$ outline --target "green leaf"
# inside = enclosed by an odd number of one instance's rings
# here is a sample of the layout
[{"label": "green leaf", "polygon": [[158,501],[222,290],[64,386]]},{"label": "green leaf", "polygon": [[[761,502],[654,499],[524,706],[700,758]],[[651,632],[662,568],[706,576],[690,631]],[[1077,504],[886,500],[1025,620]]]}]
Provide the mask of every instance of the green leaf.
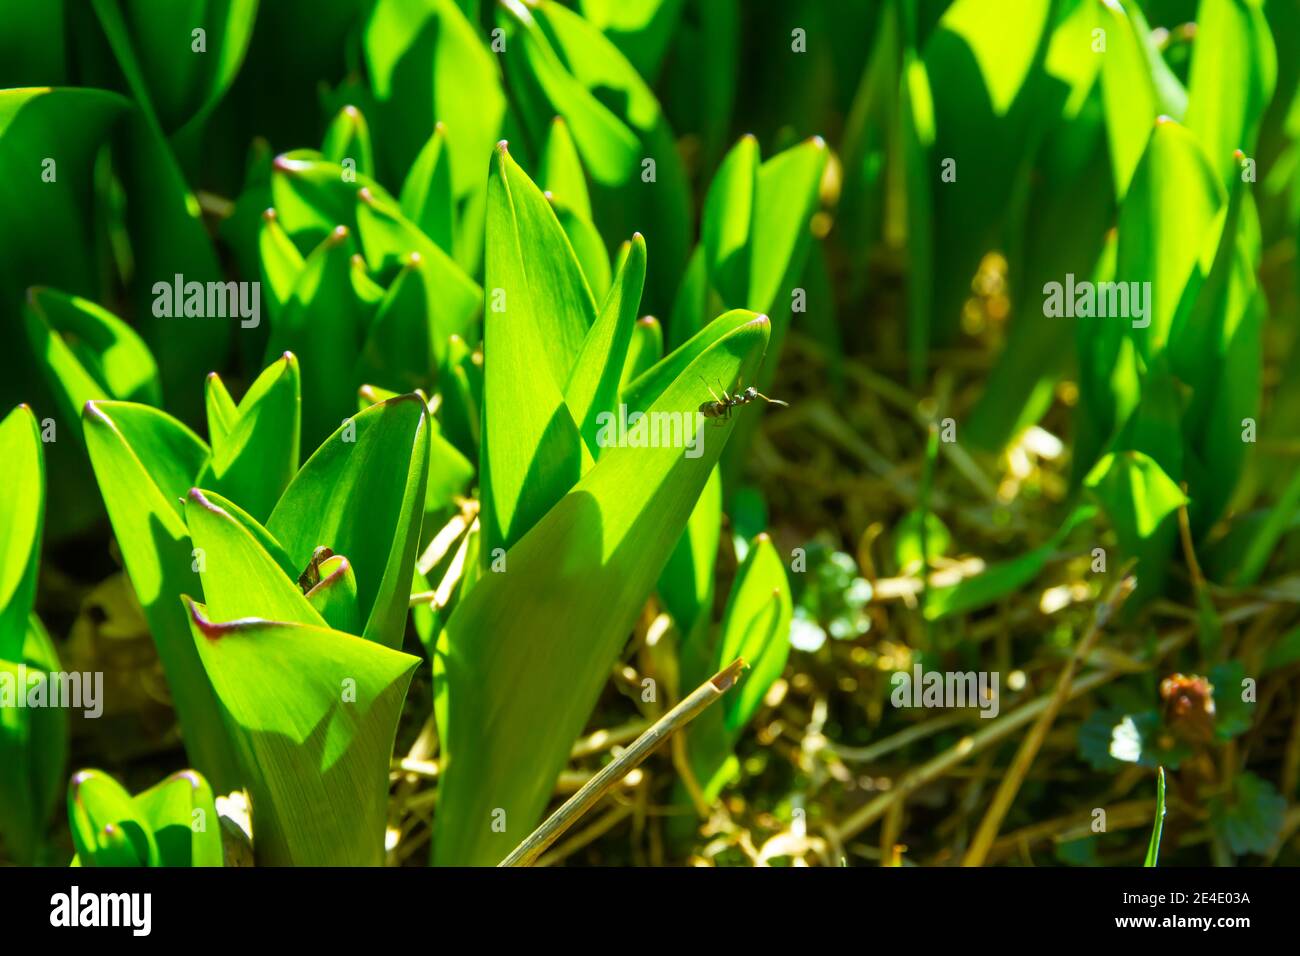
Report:
[{"label": "green leaf", "polygon": [[75,862],[83,866],[111,867],[161,866],[161,857],[149,823],[125,789],[111,777],[99,770],[83,770],[74,775],[69,785],[68,804],[70,830],[77,857]]},{"label": "green leaf", "polygon": [[726,306],[751,308],[762,313],[769,305],[752,304],[748,301],[751,248],[751,232],[754,228],[756,185],[761,158],[757,139],[750,134],[741,138],[723,160],[709,188],[704,204],[701,227],[701,242],[710,285]]},{"label": "green leaf", "polygon": [[[327,130],[321,149],[322,156],[327,160],[359,174],[371,177],[375,175],[373,152],[369,128],[360,110],[349,104],[343,108],[332,122]],[[351,166],[346,165],[350,160]]]},{"label": "green leaf", "polygon": [[608,292],[611,279],[611,272],[608,254],[603,238],[592,223],[569,207],[561,200],[547,194],[554,212],[571,245],[582,272],[594,297],[602,300]]},{"label": "green leaf", "polygon": [[[49,820],[62,790],[68,747],[68,711],[60,707],[33,708],[12,706],[13,700],[0,708],[0,765],[7,769],[0,777],[0,837],[10,857],[20,865],[33,865],[45,862],[43,847]],[[8,682],[15,695],[26,694],[33,676],[47,677],[61,667],[53,644],[37,616],[33,613],[28,619],[26,639],[16,659],[7,660],[0,656],[0,686]]]},{"label": "green leaf", "polygon": [[224,624],[209,621],[202,606],[185,599],[197,651],[228,714],[230,731],[236,739],[250,790],[257,859],[263,865],[378,865],[383,861],[389,768],[397,722],[406,691],[419,659],[360,638],[324,628],[247,618]]},{"label": "green leaf", "polygon": [[663,358],[664,342],[662,326],[654,316],[642,316],[635,324],[630,342],[620,383],[620,391],[625,390],[629,382],[639,376]]},{"label": "green leaf", "polygon": [[1149,283],[1145,315],[1139,320],[1131,306],[1133,335],[1143,357],[1153,356],[1166,347],[1178,306],[1191,282],[1199,283],[1210,267],[1227,195],[1195,138],[1186,128],[1171,120],[1159,120],[1141,157],[1120,210],[1116,278],[1120,282]]},{"label": "green leaf", "polygon": [[152,832],[159,853],[159,865],[171,867],[221,867],[224,863],[220,822],[212,789],[202,775],[190,769],[173,774],[132,799],[141,816]]},{"label": "green leaf", "polygon": [[262,214],[258,234],[258,262],[271,324],[275,323],[292,295],[294,287],[304,267],[304,259],[281,224],[274,208],[266,208]]},{"label": "green leaf", "polygon": [[1171,480],[1154,460],[1140,452],[1129,451],[1107,455],[1096,465],[1085,481],[1086,486],[1095,494],[1105,510],[1124,554],[1138,559],[1138,586],[1144,599],[1158,595],[1162,589],[1167,560],[1177,532],[1176,511],[1188,501],[1181,489]]},{"label": "green leaf", "polygon": [[789,631],[793,610],[789,583],[781,557],[766,534],[761,534],[755,540],[735,579],[724,616],[717,661],[728,663],[742,657],[749,664],[750,672],[736,692],[723,700],[726,730],[734,736],[746,725],[756,712],[771,685],[781,676],[789,653]]},{"label": "green leaf", "polygon": [[201,593],[201,581],[193,565],[192,544],[183,517],[183,500],[209,458],[209,450],[198,437],[173,418],[156,409],[130,403],[89,402],[83,414],[84,436],[93,468],[133,588],[143,607],[178,715],[190,763],[225,793],[240,786],[234,754],[224,729],[221,708],[198,659],[178,597],[182,593]]},{"label": "green leaf", "polygon": [[581,473],[585,449],[576,424],[561,394],[595,317],[595,306],[568,242],[545,199],[501,145],[493,157],[489,181],[485,290],[489,300],[485,312],[483,437],[480,460],[485,560],[497,547],[509,548],[576,482]]},{"label": "green leaf", "polygon": [[310,447],[330,433],[353,409],[352,397],[357,386],[355,365],[370,307],[357,296],[352,279],[352,244],[349,230],[341,225],[308,256],[291,297],[270,329],[265,364],[270,364],[287,352],[292,352],[301,364],[302,433]]},{"label": "green leaf", "polygon": [[97,399],[115,399],[159,405],[162,399],[157,367],[150,351],[133,329],[106,310],[84,299],[43,288],[28,289],[24,313],[27,336],[38,363],[58,402],[61,419],[69,423],[77,420],[86,401]]},{"label": "green leaf", "polygon": [[1107,2],[1098,7],[1099,29],[1103,30],[1106,46],[1100,71],[1116,199],[1123,200],[1151,135],[1152,123],[1161,115],[1181,120],[1186,106],[1186,94],[1155,48],[1144,16],[1137,3]]},{"label": "green leaf", "polygon": [[194,545],[200,552],[199,568],[209,617],[218,622],[254,617],[324,627],[325,621],[306,598],[294,579],[287,576],[272,554],[245,525],[195,488],[186,497],[185,517]]},{"label": "green leaf", "polygon": [[1214,691],[1215,716],[1214,721],[1216,739],[1229,741],[1250,729],[1253,719],[1254,702],[1243,699],[1243,686],[1246,676],[1244,665],[1237,659],[1218,664],[1210,670],[1209,679]]},{"label": "green leaf", "polygon": [[[490,864],[499,861],[531,830],[637,616],[687,522],[734,422],[701,426],[697,458],[689,447],[614,447],[507,552],[505,573],[486,573],[460,602],[446,629],[447,719],[440,728],[448,762],[440,784],[434,851],[437,864]],[[726,315],[717,324],[728,330],[712,342],[658,391],[654,402],[634,408],[649,413],[677,412],[699,425],[700,377],[730,380],[756,371],[768,334],[768,321],[749,312],[741,323]],[[493,830],[495,809],[506,811],[506,831]]]},{"label": "green leaf", "polygon": [[644,239],[637,233],[632,239],[629,253],[624,259],[615,283],[601,306],[599,314],[586,336],[565,386],[565,402],[593,456],[601,454],[596,441],[599,415],[617,411],[619,389],[628,349],[636,322],[646,270],[646,249]]},{"label": "green leaf", "polygon": [[212,489],[238,502],[258,521],[265,521],[298,469],[300,443],[301,389],[298,363],[294,354],[286,352],[254,381],[238,405],[234,406],[215,372],[209,378],[209,429],[213,456],[198,477],[198,485]]},{"label": "green leaf", "polygon": [[544,142],[550,117],[560,115],[571,134],[584,167],[592,178],[594,218],[606,235],[628,235],[640,230],[654,250],[654,261],[647,277],[647,295],[652,309],[665,309],[678,283],[687,257],[692,218],[688,185],[674,135],[652,90],[613,44],[580,15],[551,0],[526,4],[520,0],[501,0],[497,19],[507,31],[505,65],[513,88],[532,98],[536,106],[525,115],[534,142]]},{"label": "green leaf", "polygon": [[1091,519],[1097,511],[1088,505],[1075,510],[1048,541],[1017,558],[989,566],[977,576],[963,580],[953,585],[931,589],[928,594],[924,613],[927,620],[939,620],[987,606],[1016,591],[1025,587],[1035,579],[1049,559],[1054,555],[1075,527]]},{"label": "green leaf", "polygon": [[334,630],[352,634],[360,632],[362,627],[356,589],[356,580],[350,564],[343,555],[335,555],[320,563],[319,568],[320,581],[305,594],[306,599],[325,621],[326,625]]},{"label": "green leaf", "polygon": [[432,134],[417,156],[404,181],[399,200],[402,213],[448,255],[454,255],[455,205],[451,174],[450,149],[447,144],[445,128],[442,123],[436,123]]},{"label": "green leaf", "polygon": [[0,420],[0,460],[5,461],[6,481],[5,493],[0,498],[0,658],[16,662],[21,661],[27,632],[28,618],[34,607],[44,511],[44,468],[39,427],[30,407],[20,406]]},{"label": "green leaf", "polygon": [[483,252],[482,224],[486,194],[481,162],[500,138],[506,105],[496,54],[490,52],[477,26],[450,0],[382,0],[374,4],[363,27],[361,47],[378,110],[374,118],[378,141],[384,144],[391,168],[383,170],[386,181],[399,181],[425,143],[425,134],[440,122],[446,131],[452,187],[456,200],[455,261],[469,274],[477,273]]},{"label": "green leaf", "polygon": [[579,7],[584,18],[597,27],[609,38],[647,80],[653,81],[681,18],[684,0],[582,0]]},{"label": "green leaf", "polygon": [[[659,578],[658,593],[684,638],[681,656],[686,657],[686,644],[693,644],[697,629],[706,626],[712,611],[716,562],[721,533],[723,499],[720,473],[715,471],[709,477],[688,521]],[[700,683],[710,675],[700,675]]]},{"label": "green leaf", "polygon": [[1269,782],[1251,773],[1240,773],[1235,777],[1231,793],[1226,796],[1216,796],[1210,800],[1210,816],[1213,829],[1236,855],[1251,853],[1265,854],[1271,851],[1282,828],[1287,801]]},{"label": "green leaf", "polygon": [[551,123],[541,158],[538,180],[546,192],[558,197],[579,216],[588,221],[592,220],[592,210],[584,171],[572,136],[562,117],[557,116]]},{"label": "green leaf", "polygon": [[280,499],[266,525],[297,568],[305,568],[319,545],[347,558],[356,576],[358,605],[365,623],[364,638],[391,647],[400,647],[404,631],[411,584],[423,515],[429,460],[429,436],[424,399],[408,394],[360,411],[327,439],[306,463]]},{"label": "green leaf", "polygon": [[358,195],[360,205],[357,211],[359,236],[369,268],[377,274],[387,274],[393,267],[414,262],[424,283],[429,313],[428,321],[433,329],[433,353],[441,357],[444,343],[453,334],[472,340],[478,335],[477,317],[483,302],[483,291],[449,256],[403,216],[398,206],[382,193],[364,189]]},{"label": "green leaf", "polygon": [[1233,153],[1238,150],[1253,153],[1260,122],[1273,93],[1277,74],[1277,55],[1261,0],[1201,0],[1196,15],[1196,33],[1189,74],[1186,125],[1198,137],[1225,187],[1241,177]]},{"label": "green leaf", "polygon": [[[93,183],[96,158],[118,120],[131,108],[128,99],[103,90],[31,88],[0,90],[0,179],[17,187],[0,194],[0,222],[6,224],[0,241],[0,315],[9,327],[16,328],[24,290],[33,285],[47,285],[75,295],[94,296],[99,290],[97,263],[86,237],[90,232],[90,210],[94,208]],[[16,352],[0,359],[0,369],[18,382],[30,382],[34,373]],[[41,182],[42,174],[55,176],[55,182]],[[41,190],[39,202],[33,201],[33,190]],[[42,160],[54,159],[53,168]]]},{"label": "green leaf", "polygon": [[[251,36],[258,5],[257,0],[205,0],[156,8],[153,4],[139,0],[92,0],[95,12],[133,96],[146,112],[170,132],[197,122],[213,108],[234,79]],[[195,29],[203,30],[203,50],[196,50]]]},{"label": "green leaf", "polygon": [[351,231],[356,229],[359,193],[364,189],[392,203],[391,197],[371,178],[363,174],[348,177],[340,165],[326,161],[318,152],[302,149],[279,154],[272,163],[271,194],[277,220],[300,251],[310,252],[332,235],[340,225]]}]

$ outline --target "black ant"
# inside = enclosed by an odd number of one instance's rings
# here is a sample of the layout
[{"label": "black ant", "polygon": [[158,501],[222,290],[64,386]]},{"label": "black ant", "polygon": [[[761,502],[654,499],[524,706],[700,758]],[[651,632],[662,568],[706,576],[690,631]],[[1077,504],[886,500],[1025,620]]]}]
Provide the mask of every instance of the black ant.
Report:
[{"label": "black ant", "polygon": [[748,404],[760,398],[769,403],[789,407],[787,402],[769,398],[761,393],[752,385],[734,394],[730,394],[721,385],[723,398],[719,398],[705,382],[705,384],[714,400],[700,404],[698,411],[706,418],[725,421],[730,420],[732,412],[735,407]]}]

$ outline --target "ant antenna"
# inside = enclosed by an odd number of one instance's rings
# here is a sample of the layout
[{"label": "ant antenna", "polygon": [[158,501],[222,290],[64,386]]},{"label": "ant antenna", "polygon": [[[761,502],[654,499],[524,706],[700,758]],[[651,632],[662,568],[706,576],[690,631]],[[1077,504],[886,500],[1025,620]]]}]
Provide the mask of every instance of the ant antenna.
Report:
[{"label": "ant antenna", "polygon": [[766,402],[789,408],[789,403],[785,401],[772,399],[756,391],[756,394]]}]

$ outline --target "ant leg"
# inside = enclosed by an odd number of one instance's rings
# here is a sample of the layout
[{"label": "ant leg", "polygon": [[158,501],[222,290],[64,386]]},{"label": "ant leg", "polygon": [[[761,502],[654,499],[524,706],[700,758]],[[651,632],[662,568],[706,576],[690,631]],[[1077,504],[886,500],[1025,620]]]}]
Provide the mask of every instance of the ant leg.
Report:
[{"label": "ant leg", "polygon": [[701,378],[701,381],[706,387],[715,403],[721,403],[721,401],[710,386],[708,386],[707,382]]}]

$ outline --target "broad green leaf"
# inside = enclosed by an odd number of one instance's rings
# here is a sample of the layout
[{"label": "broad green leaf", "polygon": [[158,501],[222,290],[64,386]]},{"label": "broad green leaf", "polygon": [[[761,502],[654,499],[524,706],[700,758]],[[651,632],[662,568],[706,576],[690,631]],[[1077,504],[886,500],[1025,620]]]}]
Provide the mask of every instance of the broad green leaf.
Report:
[{"label": "broad green leaf", "polygon": [[1277,59],[1262,0],[1201,0],[1196,15],[1196,39],[1193,45],[1188,88],[1186,126],[1198,137],[1225,187],[1241,177],[1233,153],[1240,149],[1253,154],[1260,121],[1273,94],[1277,71]]},{"label": "broad green leaf", "polygon": [[[210,488],[236,501],[257,520],[264,521],[298,470],[300,442],[301,388],[297,358],[287,351],[254,381],[236,407],[214,372],[209,378],[209,430],[213,455],[197,481],[200,486]],[[220,420],[214,421],[214,404]]]},{"label": "broad green leaf", "polygon": [[[117,122],[130,108],[129,100],[104,90],[29,88],[0,90],[0,180],[13,185],[0,194],[0,222],[5,223],[0,239],[0,320],[9,328],[19,328],[24,290],[34,285],[47,285],[73,295],[94,297],[99,290],[97,263],[86,237],[90,232],[95,160]],[[39,374],[19,350],[10,349],[0,360],[0,400],[6,404],[31,399],[28,390]]]},{"label": "broad green leaf", "polygon": [[766,534],[761,534],[755,540],[736,576],[724,615],[717,660],[722,667],[738,658],[743,658],[751,669],[734,695],[729,695],[722,702],[726,730],[735,736],[754,715],[771,685],[780,677],[789,653],[789,629],[793,611],[789,583],[781,557]]},{"label": "broad green leaf", "polygon": [[430,314],[428,320],[434,332],[433,348],[435,356],[441,356],[443,343],[452,335],[474,340],[478,333],[477,318],[483,303],[483,290],[440,248],[404,217],[396,204],[382,194],[366,189],[359,193],[360,204],[357,211],[359,235],[368,266],[377,274],[383,274],[396,265],[414,262],[423,281]]},{"label": "broad green leaf", "polygon": [[[1165,348],[1177,308],[1191,282],[1198,283],[1209,270],[1227,196],[1195,138],[1186,128],[1171,120],[1161,119],[1156,126],[1138,164],[1120,210],[1116,278],[1121,283],[1150,283],[1139,288],[1145,301],[1145,314],[1139,318],[1130,298],[1130,321],[1140,353],[1149,358]],[[1123,321],[1123,316],[1111,316],[1108,321]]]},{"label": "broad green leaf", "polygon": [[511,547],[580,477],[585,449],[578,428],[560,393],[595,318],[595,306],[570,246],[544,197],[500,145],[493,157],[489,185],[485,287],[484,382],[483,437],[480,460],[485,559],[498,547]]},{"label": "broad green leaf", "polygon": [[431,136],[421,149],[404,180],[399,199],[401,210],[426,236],[449,255],[454,255],[455,205],[451,174],[450,149],[447,144],[445,128],[442,123],[437,123]]},{"label": "broad green leaf", "polygon": [[662,326],[654,316],[647,315],[638,319],[633,330],[620,383],[620,391],[625,390],[629,382],[638,377],[663,358],[664,342]]},{"label": "broad green leaf", "polygon": [[350,564],[344,556],[336,555],[322,562],[319,567],[320,581],[305,594],[306,599],[324,620],[326,625],[333,630],[351,634],[357,633],[363,628],[356,590],[356,580]]},{"label": "broad green leaf", "polygon": [[162,399],[155,361],[147,346],[127,324],[92,302],[45,288],[29,289],[24,314],[28,340],[59,404],[60,420],[69,423],[77,421],[85,402],[94,399],[116,399],[158,405]]},{"label": "broad green leaf", "polygon": [[749,667],[739,686],[715,708],[711,708],[691,724],[688,745],[692,767],[707,804],[716,800],[723,787],[737,776],[741,768],[734,752],[735,744],[745,726],[757,710],[772,683],[781,675],[790,650],[789,636],[793,610],[788,580],[780,558],[766,534],[757,535],[734,579],[718,640],[704,669],[687,677],[685,685],[690,687],[741,657]]},{"label": "broad green leaf", "polygon": [[400,181],[437,122],[445,128],[452,188],[457,198],[455,244],[455,260],[468,274],[477,274],[483,251],[482,225],[486,192],[481,162],[501,136],[506,104],[496,55],[487,46],[489,38],[450,0],[381,0],[371,9],[362,31],[361,46],[378,109],[374,118],[378,141],[384,144],[392,168],[383,170],[387,181]]},{"label": "broad green leaf", "polygon": [[[686,645],[695,643],[697,629],[707,626],[712,610],[717,553],[721,535],[722,511],[722,487],[720,473],[715,471],[710,476],[690,516],[686,528],[676,544],[658,581],[658,594],[683,635],[682,657],[686,655]],[[703,674],[701,681],[709,676]]]},{"label": "broad green leaf", "polygon": [[[224,275],[198,202],[161,131],[137,112],[125,117],[114,144],[114,159],[126,200],[123,226],[130,241],[129,312],[158,363],[167,410],[194,427],[202,416],[201,376],[223,365],[234,340],[260,336],[252,314],[243,317],[241,290]],[[193,315],[190,288],[205,289],[199,315]]]},{"label": "broad green leaf", "polygon": [[210,622],[203,607],[187,599],[184,606],[192,626],[192,640],[227,714],[250,789],[258,863],[265,865],[379,865],[383,859],[389,768],[397,722],[406,691],[419,659],[357,637],[320,627],[247,618],[224,624]]},{"label": "broad green leaf", "polygon": [[[14,706],[16,699],[7,699],[0,709],[0,765],[7,769],[0,777],[0,838],[10,858],[22,866],[46,863],[45,835],[51,815],[62,791],[68,748],[68,711],[61,707],[28,708]],[[7,660],[0,654],[0,697],[28,693],[33,675],[49,675],[62,669],[54,645],[35,613],[28,618],[26,638],[17,658]]]},{"label": "broad green leaf", "polygon": [[400,647],[404,631],[413,571],[420,535],[428,474],[429,438],[424,399],[407,394],[358,412],[325,441],[303,466],[272,512],[266,528],[281,544],[294,565],[304,569],[319,545],[347,558],[356,576],[358,605],[365,623],[364,638],[389,647]]},{"label": "broad green leaf", "polygon": [[216,104],[237,73],[252,33],[258,5],[257,0],[211,0],[159,6],[144,0],[92,0],[92,5],[133,96],[144,109],[170,133],[203,118]]},{"label": "broad green leaf", "polygon": [[1128,451],[1106,455],[1100,460],[1084,482],[1101,503],[1115,532],[1124,556],[1138,558],[1137,576],[1141,602],[1159,594],[1162,589],[1168,557],[1177,533],[1175,512],[1188,501],[1181,489],[1165,474],[1154,460],[1140,452]]},{"label": "broad green leaf", "polygon": [[557,196],[578,215],[589,221],[593,218],[584,170],[571,134],[562,117],[558,116],[551,123],[542,154],[539,169],[538,182],[547,193]]},{"label": "broad green leaf", "polygon": [[1189,511],[1193,533],[1199,538],[1212,526],[1225,508],[1241,474],[1249,448],[1242,435],[1246,422],[1258,420],[1263,360],[1263,329],[1268,309],[1256,277],[1262,251],[1254,201],[1241,180],[1234,180],[1214,262],[1191,307],[1180,310],[1170,331],[1170,362],[1180,381],[1191,385],[1191,396],[1181,422],[1181,439],[1185,447],[1185,466],[1192,502]]},{"label": "broad green leaf", "polygon": [[258,236],[258,262],[271,324],[275,323],[292,295],[295,286],[304,266],[304,259],[280,223],[277,213],[272,207],[263,211]]},{"label": "broad green leaf", "polygon": [[[281,545],[260,522],[232,501],[211,490],[201,492],[204,498],[240,526],[277,565],[285,578],[296,581],[305,569],[303,565],[296,564]],[[188,510],[190,495],[195,489],[183,498]]]},{"label": "broad green leaf", "polygon": [[[681,345],[634,379],[623,389],[622,400],[632,408],[642,409],[652,406],[667,389],[716,344],[753,322],[753,313],[738,309],[719,316]],[[717,385],[698,373],[694,386],[701,403],[709,400],[708,389]]]},{"label": "broad green leaf", "polygon": [[556,385],[566,382],[596,316],[596,305],[571,247],[549,203],[500,143],[491,162],[489,180],[487,269],[484,288],[489,300],[487,312],[507,315],[521,337],[532,337]]},{"label": "broad green leaf", "polygon": [[517,40],[523,47],[531,75],[557,113],[563,118],[594,177],[607,184],[623,183],[630,176],[638,159],[638,138],[636,133],[598,99],[570,71],[535,16],[536,8],[514,0],[505,0],[499,7],[499,20],[503,23],[516,22],[520,28]]},{"label": "broad green leaf", "polygon": [[437,311],[435,293],[428,286],[419,253],[412,253],[399,270],[380,302],[365,338],[355,376],[360,381],[376,384],[400,393],[422,389],[430,389],[435,376],[444,342],[433,320]]},{"label": "broad green leaf", "polygon": [[814,137],[765,161],[757,172],[750,250],[748,309],[773,314],[776,333],[776,316],[782,316],[788,325],[789,307],[781,300],[790,298],[792,280],[802,272],[811,236],[809,224],[819,200],[818,190],[830,151],[821,137]]},{"label": "broad green leaf", "polygon": [[132,799],[140,815],[151,830],[159,855],[159,865],[173,867],[221,867],[224,861],[220,822],[212,789],[206,780],[194,770],[185,770],[174,774]]},{"label": "broad green leaf", "polygon": [[371,178],[363,174],[348,177],[340,165],[327,161],[316,151],[301,149],[281,154],[272,161],[271,192],[276,218],[300,251],[306,253],[315,249],[341,226],[349,230],[356,230],[359,193],[364,190],[391,203],[391,197]]},{"label": "broad green leaf", "polygon": [[584,277],[594,298],[601,301],[608,294],[611,278],[611,271],[608,253],[603,239],[594,225],[557,198],[548,194],[555,215],[571,245]]},{"label": "broad green leaf", "polygon": [[1232,853],[1238,855],[1253,853],[1266,854],[1272,850],[1283,827],[1287,801],[1269,782],[1249,772],[1237,774],[1228,793],[1212,797],[1210,801],[1210,818],[1213,832],[1225,842]]},{"label": "broad green leaf", "polygon": [[16,662],[21,661],[30,616],[35,599],[45,502],[44,467],[39,426],[29,407],[20,406],[0,420],[0,460],[5,463],[5,493],[0,498],[0,658]]},{"label": "broad green leaf", "polygon": [[544,142],[550,117],[557,114],[564,119],[586,170],[591,175],[594,219],[605,235],[628,235],[640,230],[655,253],[646,283],[650,308],[666,310],[686,262],[692,217],[687,180],[672,131],[652,90],[612,43],[580,15],[550,0],[528,5],[519,0],[502,0],[497,19],[507,31],[505,65],[513,88],[537,101],[526,117],[533,142]]},{"label": "broad green leaf", "polygon": [[337,163],[346,170],[371,177],[375,176],[373,152],[369,128],[362,113],[357,107],[349,105],[343,108],[328,127],[321,149],[322,156],[329,162]]},{"label": "broad green leaf", "polygon": [[194,487],[186,497],[185,518],[194,544],[201,554],[200,574],[207,603],[207,613],[214,621],[221,622],[252,617],[323,627],[326,623],[305,597],[294,578],[287,577],[274,557],[242,523]]},{"label": "broad green leaf", "polygon": [[143,607],[178,715],[191,764],[224,793],[241,786],[233,751],[224,729],[221,709],[195,651],[177,595],[201,593],[201,581],[194,565],[193,546],[183,519],[183,500],[209,458],[209,450],[196,435],[165,413],[145,406],[115,402],[89,402],[83,415],[84,436],[92,465],[133,588]]},{"label": "broad green leaf", "polygon": [[[532,829],[608,675],[608,671],[687,522],[735,421],[701,426],[699,379],[753,377],[770,330],[767,320],[748,312],[742,324],[729,315],[719,321],[729,332],[717,338],[656,393],[654,401],[634,408],[649,414],[675,413],[697,429],[687,447],[626,445],[606,449],[599,462],[506,553],[506,573],[485,573],[455,611],[446,629],[447,718],[440,729],[447,756],[440,786],[434,849],[436,863],[489,865],[500,860]],[[504,833],[492,827],[495,810],[506,812]]]},{"label": "broad green leaf", "polygon": [[1160,116],[1182,119],[1186,106],[1186,93],[1168,68],[1151,40],[1149,28],[1138,4],[1132,0],[1105,0],[1098,8],[1099,24],[1105,44],[1100,71],[1116,199],[1123,200],[1151,135],[1152,123]]},{"label": "broad green leaf", "polygon": [[581,0],[579,7],[584,18],[603,32],[629,60],[649,83],[654,81],[667,49],[681,18],[685,0]]},{"label": "broad green leaf", "polygon": [[161,857],[149,823],[125,789],[110,776],[98,770],[83,770],[73,776],[68,788],[68,808],[71,836],[77,856],[74,862],[82,866],[109,867],[161,866]]},{"label": "broad green leaf", "polygon": [[599,314],[586,336],[565,386],[565,402],[593,456],[598,457],[600,453],[596,440],[600,414],[617,412],[619,388],[628,348],[633,334],[645,278],[646,250],[644,239],[638,234],[632,238],[631,248],[609,293],[601,306]]},{"label": "broad green leaf", "polygon": [[757,141],[751,134],[741,138],[724,159],[713,179],[705,199],[701,225],[701,242],[710,285],[726,305],[764,311],[768,305],[751,304],[748,300],[752,232],[754,228],[756,184],[761,157]]},{"label": "broad green leaf", "polygon": [[352,281],[352,237],[347,227],[339,226],[308,256],[290,298],[270,330],[264,362],[269,365],[286,352],[293,352],[301,366],[301,431],[309,447],[330,433],[353,409],[352,397],[357,386],[356,359],[368,319],[369,306],[358,297]]}]

